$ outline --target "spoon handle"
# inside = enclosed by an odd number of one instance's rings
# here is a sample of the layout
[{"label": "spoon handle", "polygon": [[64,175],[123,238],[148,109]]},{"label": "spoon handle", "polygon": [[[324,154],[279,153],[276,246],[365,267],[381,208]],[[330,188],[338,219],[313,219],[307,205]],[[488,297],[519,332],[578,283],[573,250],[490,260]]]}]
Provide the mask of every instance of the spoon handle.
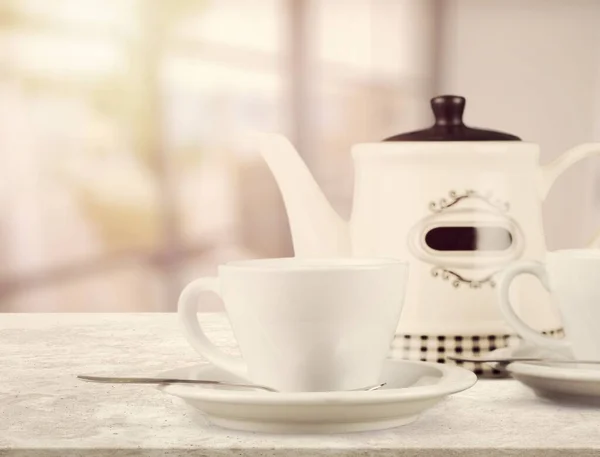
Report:
[{"label": "spoon handle", "polygon": [[[233,387],[260,389],[271,392],[278,392],[278,390],[262,385],[237,383],[231,382],[208,380],[176,379],[172,378],[157,378],[135,377],[114,377],[98,376],[78,375],[77,378],[90,382],[105,383],[149,384],[172,384],[176,383],[185,384],[208,385],[219,385]],[[375,391],[386,385],[386,382],[360,388],[348,390],[348,392],[359,391]]]},{"label": "spoon handle", "polygon": [[173,378],[156,378],[134,377],[114,377],[96,376],[78,375],[77,377],[80,379],[91,382],[106,383],[119,383],[142,384],[174,384],[172,383],[187,384],[214,385],[261,389],[272,392],[277,392],[277,390],[266,386],[251,384],[246,384],[220,381],[206,380],[177,379]]},{"label": "spoon handle", "polygon": [[551,359],[531,357],[520,357],[502,358],[470,357],[466,357],[448,356],[448,359],[461,362],[484,363],[507,363],[505,364],[516,362],[541,362],[550,363],[573,364],[600,364],[600,360],[581,360],[559,359]]}]

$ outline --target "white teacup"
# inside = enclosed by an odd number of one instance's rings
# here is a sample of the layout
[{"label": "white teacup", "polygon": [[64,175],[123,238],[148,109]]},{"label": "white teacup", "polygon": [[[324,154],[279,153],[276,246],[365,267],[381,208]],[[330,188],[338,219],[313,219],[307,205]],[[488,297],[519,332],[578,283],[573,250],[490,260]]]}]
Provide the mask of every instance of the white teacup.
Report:
[{"label": "white teacup", "polygon": [[[538,346],[568,354],[580,360],[600,360],[600,250],[592,249],[573,249],[556,251],[547,253],[545,265],[537,262],[527,261],[517,262],[505,270],[499,282],[499,304],[505,318],[521,337]],[[538,277],[544,286],[551,294],[559,309],[563,324],[566,338],[561,340],[545,336],[529,326],[516,314],[509,301],[509,290],[512,279],[521,274],[532,274]]]},{"label": "white teacup", "polygon": [[[408,273],[408,263],[390,259],[316,259],[283,258],[232,262],[219,266],[219,277],[200,278],[187,285],[179,299],[178,311],[187,339],[196,350],[214,364],[254,383],[269,386],[281,391],[330,391],[354,389],[377,383],[385,359],[390,349],[403,304]],[[218,294],[222,299],[243,359],[226,354],[211,343],[200,327],[197,318],[197,298],[207,290]]]}]

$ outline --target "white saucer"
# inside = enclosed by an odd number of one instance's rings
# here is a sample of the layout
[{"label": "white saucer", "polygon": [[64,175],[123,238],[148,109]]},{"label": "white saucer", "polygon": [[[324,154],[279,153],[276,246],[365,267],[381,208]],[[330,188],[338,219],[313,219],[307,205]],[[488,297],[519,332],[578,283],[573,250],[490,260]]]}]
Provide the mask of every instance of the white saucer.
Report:
[{"label": "white saucer", "polygon": [[[530,388],[540,397],[554,400],[590,403],[600,403],[600,367],[589,368],[569,365],[546,365],[534,363],[515,362],[510,364],[505,368],[514,378]],[[529,344],[524,344],[517,347],[502,348],[487,354],[491,357],[560,357],[561,355],[547,350],[538,348]]]},{"label": "white saucer", "polygon": [[[227,428],[246,431],[277,433],[340,433],[379,430],[401,426],[415,421],[422,412],[436,404],[448,395],[468,389],[476,383],[477,379],[474,373],[462,368],[440,364],[390,359],[386,361],[381,380],[388,385],[377,391],[275,393],[255,390],[176,384],[158,387],[162,392],[181,398],[188,404],[204,412],[210,421],[217,425]],[[212,365],[200,365],[168,371],[157,376],[166,377],[235,381],[242,380]]]}]

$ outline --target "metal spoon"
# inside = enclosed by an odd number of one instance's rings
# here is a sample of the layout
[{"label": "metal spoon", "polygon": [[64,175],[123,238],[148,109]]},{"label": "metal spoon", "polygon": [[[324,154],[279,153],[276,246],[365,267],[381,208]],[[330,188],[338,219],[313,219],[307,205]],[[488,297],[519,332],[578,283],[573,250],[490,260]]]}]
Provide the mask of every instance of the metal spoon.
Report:
[{"label": "metal spoon", "polygon": [[533,357],[512,357],[508,358],[478,357],[466,357],[448,356],[448,359],[461,362],[484,363],[493,363],[508,364],[516,362],[538,362],[545,363],[568,364],[600,364],[599,360],[594,361],[592,360],[582,360],[560,359],[556,359]]},{"label": "metal spoon", "polygon": [[[248,384],[222,381],[208,380],[176,379],[174,378],[156,378],[134,377],[114,377],[98,376],[78,375],[77,378],[90,382],[107,383],[147,384],[175,384],[173,383],[186,384],[215,385],[259,389],[272,392],[280,392],[277,390],[266,386],[254,384]],[[387,384],[385,383],[378,384],[356,389],[352,389],[348,391],[375,391]]]}]

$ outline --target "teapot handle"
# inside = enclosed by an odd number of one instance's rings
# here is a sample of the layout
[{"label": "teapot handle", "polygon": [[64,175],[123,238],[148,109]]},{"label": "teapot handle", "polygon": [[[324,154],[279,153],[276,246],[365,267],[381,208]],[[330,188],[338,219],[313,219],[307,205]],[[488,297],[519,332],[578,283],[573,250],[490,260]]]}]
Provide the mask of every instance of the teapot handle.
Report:
[{"label": "teapot handle", "polygon": [[[541,180],[541,199],[545,199],[551,187],[559,176],[570,167],[583,159],[594,156],[600,155],[600,143],[585,143],[577,146],[567,151],[551,162],[542,167]],[[600,247],[600,230],[598,230],[587,247],[594,248]]]}]

